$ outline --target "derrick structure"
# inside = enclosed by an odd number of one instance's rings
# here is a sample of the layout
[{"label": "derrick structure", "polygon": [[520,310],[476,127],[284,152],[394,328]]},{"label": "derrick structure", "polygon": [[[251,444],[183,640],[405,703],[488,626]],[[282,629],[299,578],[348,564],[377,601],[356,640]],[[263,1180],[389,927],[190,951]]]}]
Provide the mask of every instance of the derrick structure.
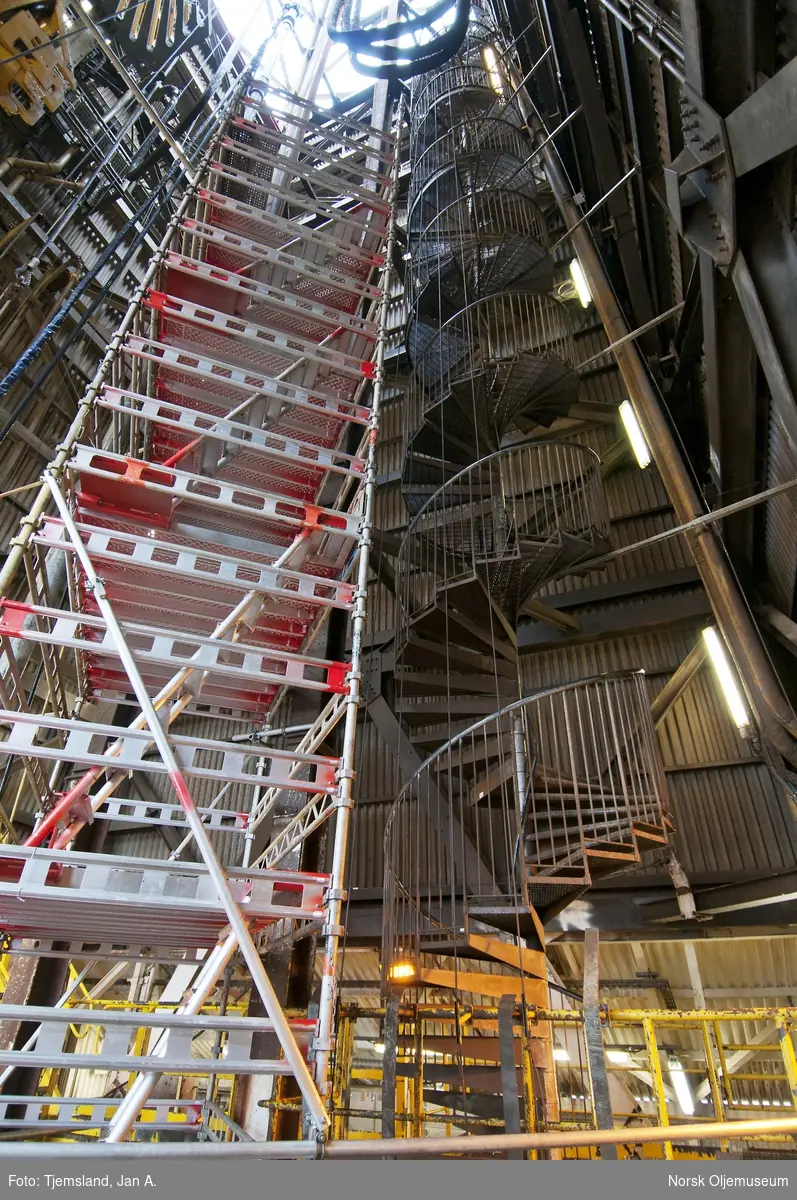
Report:
[{"label": "derrick structure", "polygon": [[[227,1046],[224,1075],[294,1075],[316,1134],[324,1132],[356,723],[376,439],[382,386],[395,138],[356,119],[331,117],[305,100],[244,77],[106,355],[19,538],[3,579],[0,755],[10,760],[17,812],[37,813],[24,845],[0,845],[0,926],[12,970],[35,955],[110,962],[116,977],[150,962],[172,972],[157,1016],[84,1010],[4,1006],[7,1020],[42,1020],[32,1040],[0,1051],[0,1067],[60,1070],[90,1066],[101,1098],[108,1072],[138,1071],[124,1101],[87,1104],[109,1141],[124,1139],[161,1076],[195,1074],[194,1034],[209,1030]],[[262,959],[309,933],[323,938],[324,966],[318,1019],[288,1020]],[[132,858],[75,848],[84,825],[112,821],[162,829],[179,843],[168,860]],[[237,953],[264,1017],[200,1013]],[[316,699],[317,718],[290,747],[275,725],[286,716],[293,693]],[[302,842],[333,817],[329,873],[299,870]],[[340,662],[325,653],[329,617],[337,611],[353,621],[352,658]],[[83,1021],[102,1030],[99,1054],[83,1055],[68,1031]],[[277,1054],[258,1059],[251,1042],[266,1032],[276,1035]],[[252,851],[275,814],[281,814],[279,837]],[[193,842],[199,861],[179,861]]]},{"label": "derrick structure", "polygon": [[572,407],[579,383],[568,308],[553,294],[555,269],[549,250],[547,184],[517,97],[517,76],[486,10],[474,8],[467,38],[450,64],[413,82],[410,116],[412,173],[408,220],[412,309],[406,338],[413,371],[407,410],[407,447],[402,484],[410,521],[400,552],[401,610],[397,647],[397,708],[415,744],[429,756],[399,790],[386,837],[386,935],[383,950],[385,979],[421,984],[432,963],[425,955],[474,956],[510,935],[520,939],[521,953],[506,946],[498,957],[531,973],[527,1000],[546,1002],[543,925],[600,875],[635,867],[646,850],[667,844],[666,788],[641,673],[596,677],[545,691],[523,682],[515,637],[520,615],[547,581],[567,575],[607,546],[609,527],[598,456],[584,445],[547,436],[545,429]]}]

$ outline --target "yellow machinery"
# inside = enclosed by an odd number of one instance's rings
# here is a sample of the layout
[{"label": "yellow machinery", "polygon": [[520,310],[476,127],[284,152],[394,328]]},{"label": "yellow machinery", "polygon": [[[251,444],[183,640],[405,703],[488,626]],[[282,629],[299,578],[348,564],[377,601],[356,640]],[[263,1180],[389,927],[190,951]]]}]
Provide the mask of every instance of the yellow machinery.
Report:
[{"label": "yellow machinery", "polygon": [[63,6],[58,0],[41,3],[21,3],[17,0],[0,0],[0,108],[10,115],[17,116],[29,125],[35,125],[47,111],[54,112],[63,101],[68,90],[74,87],[74,77],[71,69]]}]

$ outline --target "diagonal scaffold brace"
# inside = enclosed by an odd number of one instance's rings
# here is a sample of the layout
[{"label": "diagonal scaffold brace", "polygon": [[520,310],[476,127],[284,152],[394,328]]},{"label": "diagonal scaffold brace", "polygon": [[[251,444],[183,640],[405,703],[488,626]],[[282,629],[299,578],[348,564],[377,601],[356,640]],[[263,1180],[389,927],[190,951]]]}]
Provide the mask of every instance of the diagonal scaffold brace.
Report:
[{"label": "diagonal scaffold brace", "polygon": [[[54,474],[46,470],[44,478],[85,575],[86,585],[91,591],[110,633],[145,720],[185,815],[186,820],[227,915],[232,933],[245,961],[301,1092],[314,1128],[321,1133],[325,1130],[329,1121],[323,1102],[260,957],[247,923],[242,915],[195,804],[181,767],[147,689],[105,589],[73,519],[68,503]],[[125,1134],[117,1112],[108,1140],[120,1140]],[[219,975],[226,964],[218,955],[218,971]],[[218,978],[217,974],[208,987]]]}]

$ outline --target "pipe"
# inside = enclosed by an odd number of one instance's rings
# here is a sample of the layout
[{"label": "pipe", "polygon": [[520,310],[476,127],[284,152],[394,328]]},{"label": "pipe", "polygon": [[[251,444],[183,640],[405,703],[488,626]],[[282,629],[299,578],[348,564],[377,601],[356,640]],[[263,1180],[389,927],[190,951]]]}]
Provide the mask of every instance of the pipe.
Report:
[{"label": "pipe", "polygon": [[[625,14],[609,0],[599,0],[603,7],[614,16],[617,21],[631,33],[633,40],[638,41],[659,64],[663,68],[667,70],[682,84],[686,83],[686,77],[680,65],[683,58],[682,50],[651,23],[648,24],[649,32],[644,32],[635,19],[637,15],[632,5],[629,6],[632,10],[630,15]],[[677,61],[670,57],[654,39],[657,32],[666,48],[674,55]]]},{"label": "pipe", "polygon": [[[2,258],[6,252],[17,238],[37,220],[36,215],[27,217],[12,227],[0,237],[0,258]],[[3,306],[3,312],[7,306],[7,304]]]},{"label": "pipe", "polygon": [[592,559],[588,559],[579,564],[579,570],[594,570],[630,553],[662,542],[683,534],[688,534],[716,523],[730,516],[756,506],[778,496],[797,488],[797,477],[796,477],[743,499],[701,515],[682,525],[677,525],[646,538],[623,546]]},{"label": "pipe", "polygon": [[55,159],[46,161],[45,160],[29,159],[13,156],[7,156],[0,161],[0,180],[12,170],[21,171],[30,171],[42,174],[59,174],[66,168],[79,149],[77,146],[70,146],[62,155]]},{"label": "pipe", "polygon": [[[377,341],[375,378],[369,427],[368,452],[363,489],[362,525],[358,550],[358,570],[351,638],[351,668],[345,718],[333,841],[327,916],[324,932],[324,955],[319,1003],[318,1034],[315,1044],[315,1078],[320,1089],[328,1085],[337,984],[340,974],[341,934],[353,791],[356,734],[360,703],[363,639],[366,623],[366,607],[373,512],[376,490],[376,446],[386,374],[385,360],[392,266],[396,226],[396,198],[401,154],[396,153],[390,195],[390,213],[381,283],[382,297]],[[404,99],[399,101],[396,141],[400,146]]]},{"label": "pipe", "polygon": [[25,172],[17,176],[11,183],[8,190],[14,196],[26,182],[33,182],[40,186],[60,187],[68,191],[83,193],[87,177],[82,177],[77,180],[66,180],[51,174],[41,174],[37,172]]},{"label": "pipe", "polygon": [[505,1154],[512,1150],[528,1151],[608,1145],[659,1144],[674,1140],[693,1141],[754,1139],[776,1134],[797,1135],[797,1116],[781,1116],[773,1118],[719,1122],[705,1122],[664,1126],[624,1126],[606,1130],[569,1130],[522,1134],[496,1134],[446,1137],[348,1140],[330,1142],[323,1146],[310,1140],[277,1142],[150,1143],[39,1143],[33,1151],[30,1142],[0,1143],[0,1158],[15,1158],[22,1152],[34,1152],[37,1159],[58,1160],[74,1158],[121,1159],[139,1158],[168,1159],[226,1158],[231,1160],[300,1159],[433,1159],[448,1155],[459,1157]]},{"label": "pipe", "polygon": [[[591,293],[611,344],[617,365],[677,518],[685,526],[706,514],[650,379],[642,355],[633,340],[625,340],[631,332],[622,313],[588,227],[578,224],[582,214],[572,195],[556,153],[548,143],[542,155],[547,177],[566,224],[572,228],[572,243],[590,287]],[[760,634],[746,606],[721,543],[715,531],[708,525],[688,530],[686,536],[717,621],[730,650],[767,739],[785,757],[797,763],[797,719],[768,658]],[[542,123],[526,99],[533,130],[540,136],[545,135]]]},{"label": "pipe", "polygon": [[584,213],[579,218],[577,225],[568,230],[550,247],[548,252],[552,255],[574,231],[575,228],[583,224],[605,204],[608,198],[634,177],[640,169],[640,164],[635,162],[628,172],[609,188],[599,200]]},{"label": "pipe", "polygon": [[446,1154],[465,1156],[489,1154],[504,1154],[513,1150],[523,1151],[625,1144],[661,1144],[676,1139],[683,1141],[752,1138],[774,1133],[789,1133],[797,1135],[797,1116],[748,1121],[726,1122],[705,1122],[673,1126],[623,1127],[601,1130],[575,1130],[522,1134],[495,1134],[433,1138],[400,1138],[387,1140],[341,1141],[324,1146],[322,1157],[339,1159],[416,1158],[436,1158]]}]

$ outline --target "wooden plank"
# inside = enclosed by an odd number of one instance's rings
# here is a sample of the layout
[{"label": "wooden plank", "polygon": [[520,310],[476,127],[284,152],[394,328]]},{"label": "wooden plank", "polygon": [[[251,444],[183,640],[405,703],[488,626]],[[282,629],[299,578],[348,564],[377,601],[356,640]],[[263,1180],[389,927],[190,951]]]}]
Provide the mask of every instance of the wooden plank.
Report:
[{"label": "wooden plank", "polygon": [[513,995],[519,1000],[525,997],[527,1003],[545,1007],[547,1003],[548,991],[546,982],[541,979],[490,974],[475,972],[459,972],[430,968],[421,968],[420,975],[422,982],[434,986],[499,998],[507,993]]},{"label": "wooden plank", "polygon": [[[468,933],[468,946],[525,973],[541,979],[547,979],[547,963],[545,954],[540,950],[524,948],[501,941],[496,937],[478,934]],[[537,915],[532,912],[532,917]],[[538,917],[535,924],[539,922]]]}]

